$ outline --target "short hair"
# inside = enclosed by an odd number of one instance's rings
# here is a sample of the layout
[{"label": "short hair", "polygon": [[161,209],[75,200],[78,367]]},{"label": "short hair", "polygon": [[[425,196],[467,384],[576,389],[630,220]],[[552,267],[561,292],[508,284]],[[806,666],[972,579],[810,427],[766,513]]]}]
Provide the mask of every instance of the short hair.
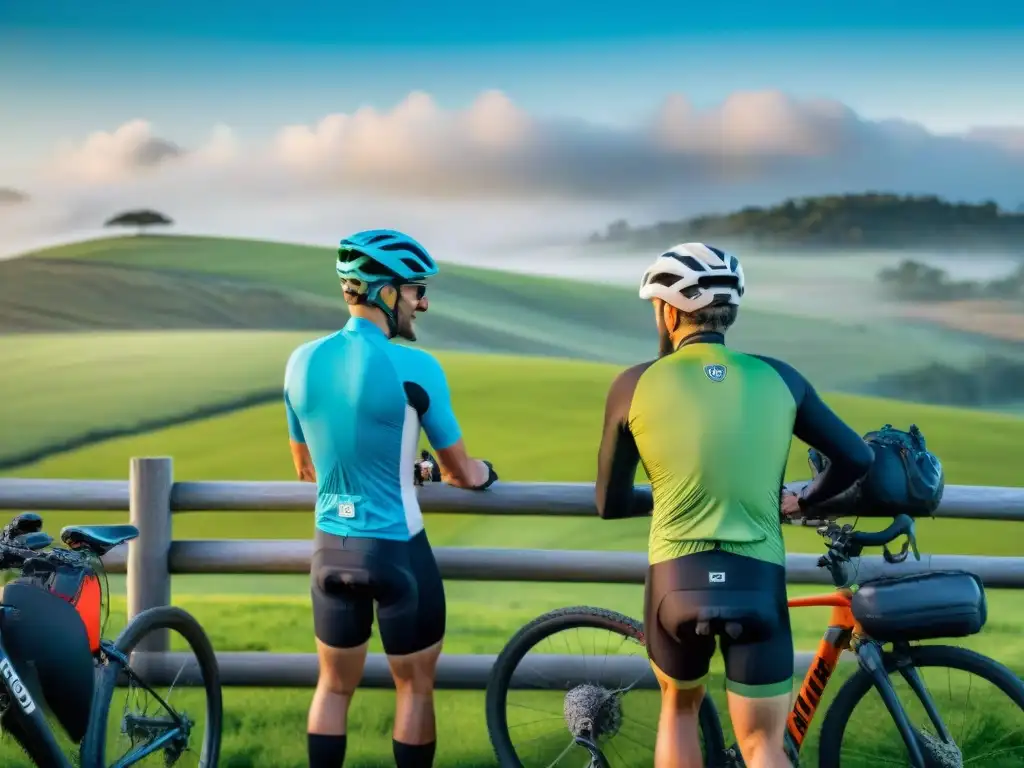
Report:
[{"label": "short hair", "polygon": [[738,306],[731,304],[712,304],[693,313],[683,315],[688,323],[704,331],[723,333],[733,325],[738,315]]},{"label": "short hair", "polygon": [[342,280],[340,284],[342,289],[344,300],[348,306],[364,305],[367,303],[366,292],[361,293],[357,290],[356,281]]}]

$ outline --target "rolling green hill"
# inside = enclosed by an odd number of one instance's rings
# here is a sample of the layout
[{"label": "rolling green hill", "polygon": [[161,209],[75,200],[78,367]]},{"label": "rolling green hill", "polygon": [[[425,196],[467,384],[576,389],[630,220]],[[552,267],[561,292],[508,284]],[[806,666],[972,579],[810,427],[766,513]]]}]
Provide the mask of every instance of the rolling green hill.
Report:
[{"label": "rolling green hill", "polygon": [[[16,308],[0,315],[0,331],[178,328],[278,330],[336,328],[345,318],[332,268],[334,255],[330,248],[212,238],[151,236],[112,238],[59,247],[0,264],[0,306]],[[446,264],[431,286],[431,309],[421,324],[421,343],[428,347],[481,352],[554,356],[622,363],[640,362],[656,349],[650,307],[630,289]],[[807,373],[821,388],[854,391],[880,373],[919,367],[937,359],[956,364],[972,359],[979,349],[1024,357],[1019,345],[978,335],[952,333],[924,324],[895,326],[871,320],[856,324],[744,309],[731,335],[731,343],[740,348],[785,358]],[[173,293],[173,299],[156,300],[151,297],[162,289]],[[215,306],[218,291],[225,291],[224,307]],[[111,290],[111,281],[124,281],[125,290]]]},{"label": "rolling green hill", "polygon": [[[332,270],[331,249],[215,238],[128,236],[63,246],[0,263],[0,358],[5,364],[0,393],[0,467],[108,436],[133,432],[278,397],[287,354],[302,341],[340,327],[347,317]],[[657,348],[650,308],[629,289],[445,264],[431,289],[431,309],[419,322],[420,343],[433,350],[513,354],[601,361],[624,365],[650,358]],[[871,322],[858,325],[745,309],[730,335],[730,343],[740,349],[776,356],[791,362],[823,390],[865,391],[879,375],[924,367],[936,360],[962,367],[984,350],[1024,360],[1020,345],[928,327]]]},{"label": "rolling green hill", "polygon": [[232,279],[212,274],[166,271],[76,260],[19,258],[0,265],[0,329],[13,333],[97,330],[322,329],[344,322],[344,308],[335,300],[272,284]]}]

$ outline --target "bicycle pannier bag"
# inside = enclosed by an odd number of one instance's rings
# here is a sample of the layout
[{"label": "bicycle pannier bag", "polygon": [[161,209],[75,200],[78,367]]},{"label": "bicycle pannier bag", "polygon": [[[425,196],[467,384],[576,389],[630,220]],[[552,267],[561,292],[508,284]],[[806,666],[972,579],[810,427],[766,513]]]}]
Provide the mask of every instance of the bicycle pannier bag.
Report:
[{"label": "bicycle pannier bag", "polygon": [[[941,502],[945,484],[944,471],[940,460],[927,449],[925,438],[916,425],[911,425],[907,433],[886,424],[879,430],[867,433],[863,438],[874,452],[874,460],[868,474],[847,491],[819,506],[822,513],[845,516],[893,517],[899,514],[907,514],[913,517],[932,515]],[[816,477],[830,462],[823,454],[812,448],[808,452],[808,459],[812,472]]]},{"label": "bicycle pannier bag", "polygon": [[975,574],[964,571],[938,571],[929,573],[878,579],[865,583],[852,595],[851,608],[854,616],[868,635],[881,642],[917,641],[930,639],[966,637],[980,632],[987,620],[987,604],[983,583]]}]

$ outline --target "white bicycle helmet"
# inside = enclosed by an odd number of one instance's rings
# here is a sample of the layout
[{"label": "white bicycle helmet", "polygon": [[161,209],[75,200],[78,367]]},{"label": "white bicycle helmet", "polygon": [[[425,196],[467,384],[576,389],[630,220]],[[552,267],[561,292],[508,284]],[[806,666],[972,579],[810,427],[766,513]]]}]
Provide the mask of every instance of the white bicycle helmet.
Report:
[{"label": "white bicycle helmet", "polygon": [[714,304],[727,304],[738,306],[745,290],[743,270],[736,256],[715,247],[700,243],[685,243],[674,246],[660,255],[652,265],[645,270],[640,286],[639,297],[647,301],[658,297],[683,312],[690,314]]}]

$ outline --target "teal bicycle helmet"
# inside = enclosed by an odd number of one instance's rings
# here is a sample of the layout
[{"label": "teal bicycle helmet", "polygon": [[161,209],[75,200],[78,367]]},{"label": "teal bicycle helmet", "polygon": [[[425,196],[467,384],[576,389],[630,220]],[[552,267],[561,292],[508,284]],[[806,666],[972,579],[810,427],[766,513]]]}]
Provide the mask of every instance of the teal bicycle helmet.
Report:
[{"label": "teal bicycle helmet", "polygon": [[388,285],[398,287],[407,283],[418,283],[438,273],[438,266],[424,247],[410,236],[396,230],[377,229],[358,232],[340,241],[337,258],[336,272],[346,292],[366,296],[366,303],[379,308],[386,314],[391,332],[395,333],[396,321],[394,310],[381,297],[381,290]]}]

